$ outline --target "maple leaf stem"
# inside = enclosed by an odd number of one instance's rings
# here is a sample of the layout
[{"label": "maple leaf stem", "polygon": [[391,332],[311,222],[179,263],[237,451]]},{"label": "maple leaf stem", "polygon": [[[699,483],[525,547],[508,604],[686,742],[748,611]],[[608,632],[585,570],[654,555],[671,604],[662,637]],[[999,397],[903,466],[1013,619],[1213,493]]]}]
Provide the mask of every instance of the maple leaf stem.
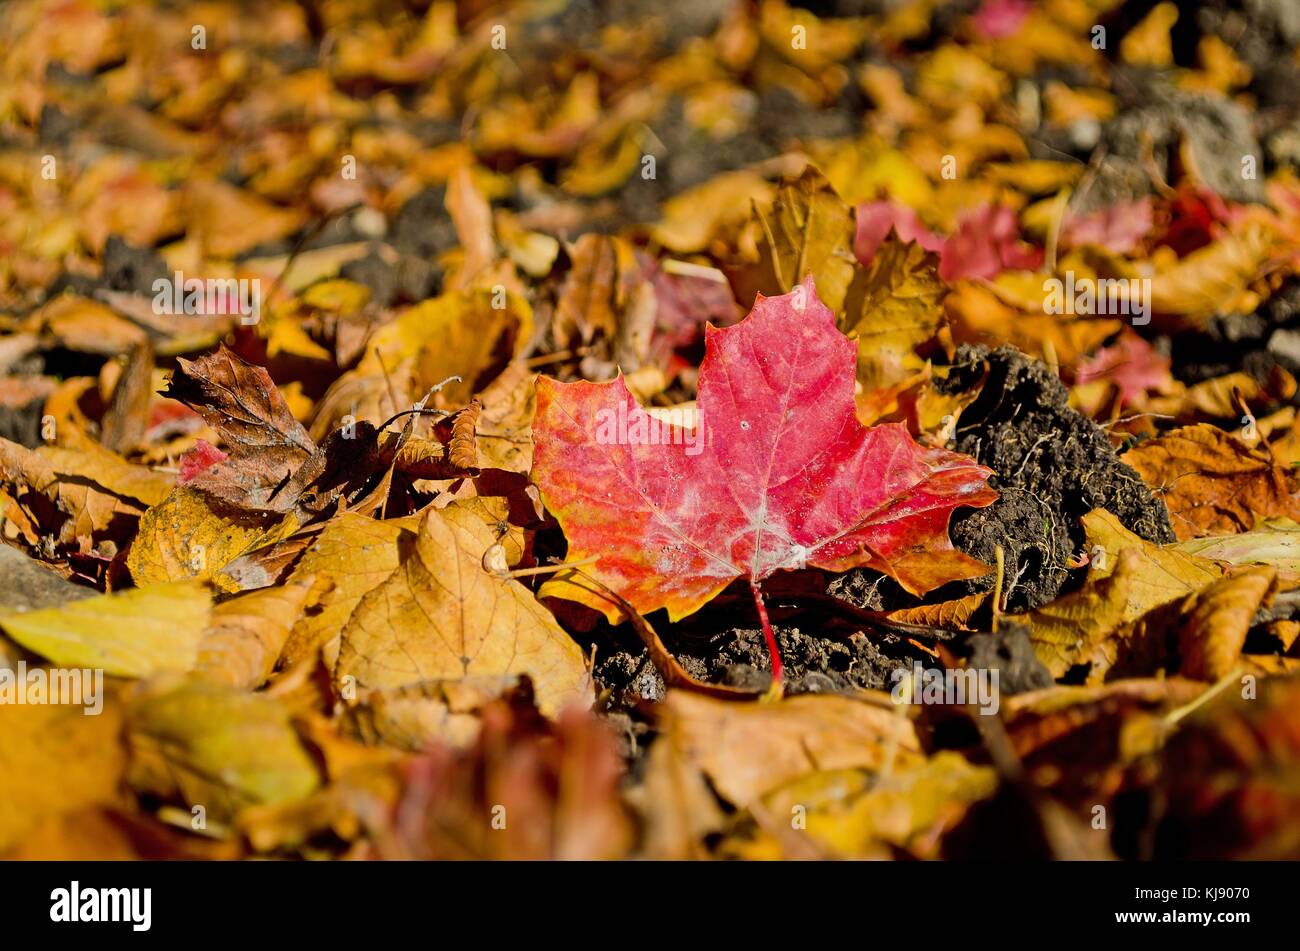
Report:
[{"label": "maple leaf stem", "polygon": [[781,656],[762,596],[759,584],[751,579],[750,586],[753,595],[761,625],[771,659],[773,685],[780,684],[783,680],[783,666]]}]

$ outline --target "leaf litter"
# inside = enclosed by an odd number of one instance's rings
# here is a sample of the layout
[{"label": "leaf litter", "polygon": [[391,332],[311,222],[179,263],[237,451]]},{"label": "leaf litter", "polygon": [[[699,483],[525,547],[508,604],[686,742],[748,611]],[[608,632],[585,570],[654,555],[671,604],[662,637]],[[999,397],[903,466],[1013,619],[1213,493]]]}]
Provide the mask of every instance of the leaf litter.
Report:
[{"label": "leaf litter", "polygon": [[154,5],[18,0],[0,24],[0,856],[23,858],[924,858],[958,857],[1293,858],[1300,854],[1294,732],[1300,640],[1294,465],[1300,461],[1299,101],[1293,27],[1278,4],[1205,3],[1192,23],[1177,5],[1114,2],[644,5],[395,3],[383,18],[364,3]]}]

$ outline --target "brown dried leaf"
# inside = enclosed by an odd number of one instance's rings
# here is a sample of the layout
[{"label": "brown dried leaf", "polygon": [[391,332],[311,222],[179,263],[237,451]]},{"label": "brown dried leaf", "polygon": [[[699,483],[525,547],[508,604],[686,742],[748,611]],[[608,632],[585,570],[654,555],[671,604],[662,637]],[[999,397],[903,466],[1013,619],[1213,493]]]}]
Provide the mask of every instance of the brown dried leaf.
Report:
[{"label": "brown dried leaf", "polygon": [[689,760],[707,775],[722,796],[742,808],[796,778],[820,770],[855,768],[879,769],[890,761],[903,765],[921,759],[920,746],[911,721],[890,708],[839,695],[802,695],[775,702],[741,703],[704,697],[688,691],[670,691],[663,705],[662,731],[677,742]]},{"label": "brown dried leaf", "polygon": [[1300,490],[1292,473],[1272,460],[1266,453],[1252,448],[1234,436],[1206,423],[1178,429],[1158,438],[1141,443],[1121,456],[1122,461],[1134,468],[1167,507],[1179,541],[1209,535],[1235,534],[1253,529],[1257,521],[1270,518],[1300,518]]},{"label": "brown dried leaf", "polygon": [[192,480],[193,485],[231,501],[258,508],[270,507],[275,490],[313,454],[317,446],[296,418],[264,368],[249,364],[223,346],[217,351],[192,361],[180,358],[164,395],[189,405],[220,433],[231,457],[206,469]]},{"label": "brown dried leaf", "polygon": [[640,277],[634,250],[625,240],[594,234],[581,236],[570,250],[572,269],[566,277],[556,304],[552,327],[552,338],[560,347],[577,343],[590,344],[598,332],[611,341],[617,336],[622,314],[633,286]]}]

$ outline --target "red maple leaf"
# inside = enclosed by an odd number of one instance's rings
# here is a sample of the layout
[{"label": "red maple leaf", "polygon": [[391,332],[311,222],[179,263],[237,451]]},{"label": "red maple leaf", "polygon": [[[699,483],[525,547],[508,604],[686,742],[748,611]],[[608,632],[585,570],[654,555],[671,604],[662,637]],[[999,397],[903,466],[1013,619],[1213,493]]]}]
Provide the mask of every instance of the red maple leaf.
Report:
[{"label": "red maple leaf", "polygon": [[903,242],[915,241],[928,251],[941,251],[945,239],[935,235],[926,228],[914,210],[907,206],[891,200],[860,203],[855,210],[856,227],[854,247],[855,256],[864,265],[869,265],[892,228]]},{"label": "red maple leaf", "polygon": [[[856,420],[854,399],[856,344],[836,329],[833,313],[817,299],[811,280],[788,295],[758,299],[748,317],[734,327],[706,329],[706,354],[700,368],[696,420],[662,421],[641,409],[621,378],[605,383],[538,380],[533,479],[565,532],[571,560],[596,558],[589,572],[643,613],[664,607],[673,621],[696,611],[738,577],[748,577],[772,656],[774,681],[781,678],[780,660],[759,591],[760,583],[777,570],[811,567],[837,571],[866,565],[894,577],[909,590],[920,594],[947,581],[984,574],[986,566],[953,548],[946,532],[950,515],[957,506],[985,506],[997,497],[985,482],[992,471],[957,453],[918,446],[900,423],[867,429]],[[556,578],[540,593],[583,602],[617,622],[620,610],[579,583]]]},{"label": "red maple leaf", "polygon": [[1079,216],[1066,214],[1060,233],[1060,246],[1065,249],[1093,246],[1100,247],[1117,254],[1131,254],[1138,250],[1153,227],[1155,202],[1149,195],[1135,200],[1119,202],[1087,215]]},{"label": "red maple leaf", "polygon": [[1118,389],[1118,398],[1120,406],[1131,406],[1139,402],[1150,391],[1162,392],[1172,386],[1171,359],[1160,354],[1147,341],[1126,329],[1117,341],[1081,362],[1075,372],[1076,386],[1099,380],[1106,380],[1114,383]]},{"label": "red maple leaf", "polygon": [[1015,213],[1009,207],[985,204],[968,211],[959,216],[956,230],[946,241],[940,253],[939,277],[950,282],[965,278],[991,280],[1006,270],[1034,270],[1042,264],[1043,251],[1020,240],[1019,224]]}]

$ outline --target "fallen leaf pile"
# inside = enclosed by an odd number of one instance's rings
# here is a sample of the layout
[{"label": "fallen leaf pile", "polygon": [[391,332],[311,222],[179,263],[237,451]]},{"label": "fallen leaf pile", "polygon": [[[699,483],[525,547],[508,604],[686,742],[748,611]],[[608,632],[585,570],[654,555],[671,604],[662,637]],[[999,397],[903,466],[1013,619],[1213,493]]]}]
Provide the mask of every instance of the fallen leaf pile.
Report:
[{"label": "fallen leaf pile", "polygon": [[654,4],[465,0],[141,4],[115,0],[12,0],[0,17],[0,858],[238,859],[1300,858],[1300,387],[1300,34],[1286,2],[1213,0],[1198,6],[1097,0],[931,0],[800,5],[781,0]]}]

